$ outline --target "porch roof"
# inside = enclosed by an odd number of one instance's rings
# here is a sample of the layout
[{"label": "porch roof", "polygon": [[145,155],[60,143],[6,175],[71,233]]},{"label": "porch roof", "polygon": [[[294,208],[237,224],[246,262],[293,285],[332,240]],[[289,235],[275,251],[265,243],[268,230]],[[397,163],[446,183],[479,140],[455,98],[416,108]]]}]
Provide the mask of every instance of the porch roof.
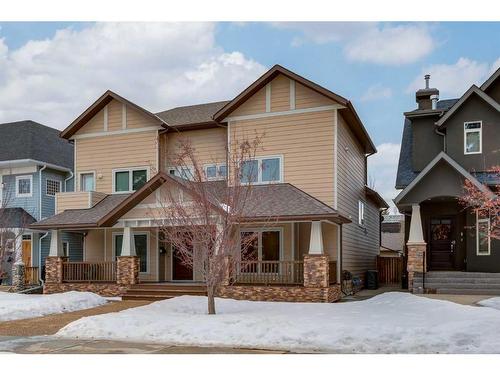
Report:
[{"label": "porch roof", "polygon": [[[336,210],[291,184],[287,183],[280,183],[267,185],[254,185],[245,203],[244,216],[246,222],[268,221],[272,220],[276,221],[327,220],[340,224],[352,222],[349,219],[339,214]],[[71,209],[31,225],[32,229],[76,229],[106,227],[112,226],[126,213],[136,206],[147,196],[167,182],[174,183],[189,191],[192,183],[160,172],[151,179],[141,189],[131,194],[115,194],[107,196],[92,208],[84,209]],[[223,206],[228,195],[228,187],[226,181],[208,181],[202,182],[210,193],[211,202],[215,209],[223,210]]]}]

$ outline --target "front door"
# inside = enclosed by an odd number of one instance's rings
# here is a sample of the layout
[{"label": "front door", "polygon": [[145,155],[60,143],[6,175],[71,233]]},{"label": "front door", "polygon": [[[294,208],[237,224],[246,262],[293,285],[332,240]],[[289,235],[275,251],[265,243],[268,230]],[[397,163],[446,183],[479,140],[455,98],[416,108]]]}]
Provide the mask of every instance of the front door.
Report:
[{"label": "front door", "polygon": [[193,271],[191,266],[184,263],[182,260],[181,254],[179,252],[176,248],[172,246],[172,268],[173,272],[172,279],[175,281],[193,280]]},{"label": "front door", "polygon": [[430,270],[454,270],[456,245],[455,234],[455,219],[451,217],[431,217],[430,224],[429,261],[429,266]]},{"label": "front door", "polygon": [[32,248],[31,239],[24,239],[23,237],[22,244],[22,260],[26,267],[31,267],[31,252]]}]

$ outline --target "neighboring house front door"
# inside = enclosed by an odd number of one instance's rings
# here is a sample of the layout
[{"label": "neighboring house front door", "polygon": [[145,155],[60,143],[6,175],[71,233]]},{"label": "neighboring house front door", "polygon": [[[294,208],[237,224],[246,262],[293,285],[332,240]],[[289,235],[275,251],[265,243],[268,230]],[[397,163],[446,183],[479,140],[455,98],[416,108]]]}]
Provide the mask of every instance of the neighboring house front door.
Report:
[{"label": "neighboring house front door", "polygon": [[429,247],[430,253],[428,258],[430,270],[454,270],[455,256],[457,250],[456,233],[456,220],[452,217],[431,217],[430,224],[430,236]]},{"label": "neighboring house front door", "polygon": [[31,239],[27,240],[23,239],[22,242],[22,258],[23,262],[26,267],[31,267]]},{"label": "neighboring house front door", "polygon": [[182,258],[180,255],[178,250],[174,247],[172,247],[172,266],[173,272],[172,279],[175,281],[184,281],[189,280],[189,281],[193,280],[193,272],[192,267],[187,265],[182,262]]}]

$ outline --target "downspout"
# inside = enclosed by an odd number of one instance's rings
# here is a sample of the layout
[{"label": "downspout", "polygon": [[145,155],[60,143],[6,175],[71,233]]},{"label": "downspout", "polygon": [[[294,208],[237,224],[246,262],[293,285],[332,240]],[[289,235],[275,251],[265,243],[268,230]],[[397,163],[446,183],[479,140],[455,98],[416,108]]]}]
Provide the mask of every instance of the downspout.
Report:
[{"label": "downspout", "polygon": [[66,193],[67,189],[67,182],[74,177],[74,175],[73,171],[70,170],[69,172],[70,176],[64,180],[64,190]]},{"label": "downspout", "polygon": [[435,133],[443,137],[443,150],[446,154],[447,149],[446,151],[446,134],[438,130],[438,128],[436,125],[435,132]]},{"label": "downspout", "polygon": [[43,219],[42,218],[42,171],[46,169],[47,167],[47,165],[43,165],[41,169],[40,167],[39,174],[39,220]]}]

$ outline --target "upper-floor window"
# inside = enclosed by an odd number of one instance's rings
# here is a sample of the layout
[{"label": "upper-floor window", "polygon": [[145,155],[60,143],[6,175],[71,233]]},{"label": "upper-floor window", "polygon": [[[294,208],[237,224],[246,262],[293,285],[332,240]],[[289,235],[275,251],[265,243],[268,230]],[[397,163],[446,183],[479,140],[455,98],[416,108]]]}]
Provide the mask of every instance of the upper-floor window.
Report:
[{"label": "upper-floor window", "polygon": [[224,164],[208,164],[204,166],[204,170],[205,176],[207,180],[216,180],[225,179],[227,175],[227,166]]},{"label": "upper-floor window", "polygon": [[476,121],[472,122],[464,122],[464,154],[480,154],[482,151],[482,121]]},{"label": "upper-floor window", "polygon": [[477,255],[490,255],[490,249],[491,245],[490,240],[490,218],[481,218],[477,213],[476,222],[476,243]]},{"label": "upper-floor window", "polygon": [[145,168],[134,168],[132,169],[122,169],[113,171],[113,192],[131,192],[135,191],[139,189],[147,182],[148,174],[148,170]]},{"label": "upper-floor window", "polygon": [[358,224],[362,226],[366,225],[365,224],[365,204],[362,200],[358,201]]},{"label": "upper-floor window", "polygon": [[274,156],[272,157],[262,157],[242,162],[240,173],[240,181],[243,183],[263,183],[282,182],[282,156]]},{"label": "upper-floor window", "polygon": [[54,180],[50,179],[47,179],[46,182],[46,195],[51,196],[55,196],[55,194],[61,192],[61,181]]},{"label": "upper-floor window", "polygon": [[90,191],[94,191],[95,189],[95,176],[93,172],[89,172],[91,173],[81,173],[80,176],[80,191],[88,192]]},{"label": "upper-floor window", "polygon": [[25,176],[16,176],[16,197],[31,197],[32,195],[32,177],[31,175],[27,175]]}]

